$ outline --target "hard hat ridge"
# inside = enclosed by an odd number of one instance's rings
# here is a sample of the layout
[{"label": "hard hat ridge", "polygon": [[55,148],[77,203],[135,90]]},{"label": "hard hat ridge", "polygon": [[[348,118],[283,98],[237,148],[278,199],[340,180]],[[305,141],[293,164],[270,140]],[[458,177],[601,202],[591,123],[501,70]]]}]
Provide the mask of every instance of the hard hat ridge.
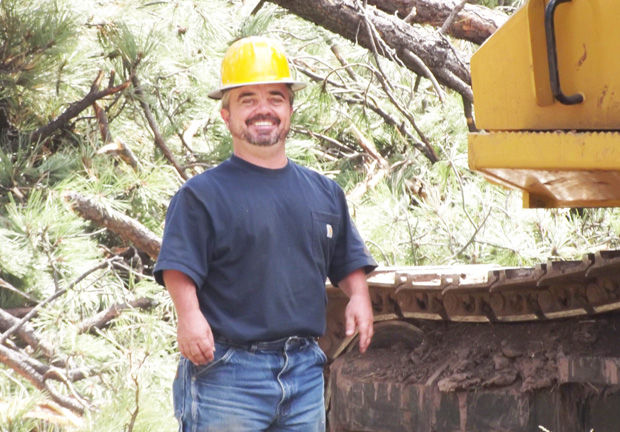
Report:
[{"label": "hard hat ridge", "polygon": [[221,99],[224,91],[240,86],[254,84],[269,84],[278,83],[289,84],[294,92],[305,87],[305,83],[294,80],[291,75],[289,64],[284,51],[277,42],[267,38],[258,36],[251,36],[239,40],[230,45],[226,52],[221,64],[221,81],[220,88],[208,94],[210,98]]}]

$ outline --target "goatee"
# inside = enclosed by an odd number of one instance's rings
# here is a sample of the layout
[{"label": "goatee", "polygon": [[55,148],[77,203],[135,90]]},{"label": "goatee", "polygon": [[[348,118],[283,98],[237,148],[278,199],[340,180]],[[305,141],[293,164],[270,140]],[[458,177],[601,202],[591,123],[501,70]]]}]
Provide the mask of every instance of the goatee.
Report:
[{"label": "goatee", "polygon": [[[268,134],[261,134],[259,133],[255,134],[251,133],[249,129],[245,129],[242,133],[243,139],[249,143],[258,146],[262,146],[266,147],[275,145],[285,139],[289,131],[288,129],[279,131],[276,130]],[[279,126],[280,120],[275,117],[267,115],[258,115],[251,118],[246,121],[246,126],[249,126],[253,123],[260,121],[270,120]]]}]

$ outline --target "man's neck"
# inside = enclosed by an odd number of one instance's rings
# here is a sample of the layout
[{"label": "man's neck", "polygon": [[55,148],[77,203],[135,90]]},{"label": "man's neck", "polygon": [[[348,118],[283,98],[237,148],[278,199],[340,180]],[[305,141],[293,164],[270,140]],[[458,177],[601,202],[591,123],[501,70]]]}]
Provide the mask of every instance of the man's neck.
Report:
[{"label": "man's neck", "polygon": [[277,169],[285,167],[288,163],[288,159],[284,150],[284,144],[279,143],[272,146],[265,146],[265,147],[248,144],[243,145],[233,143],[233,153],[238,157],[254,165],[270,169]]}]

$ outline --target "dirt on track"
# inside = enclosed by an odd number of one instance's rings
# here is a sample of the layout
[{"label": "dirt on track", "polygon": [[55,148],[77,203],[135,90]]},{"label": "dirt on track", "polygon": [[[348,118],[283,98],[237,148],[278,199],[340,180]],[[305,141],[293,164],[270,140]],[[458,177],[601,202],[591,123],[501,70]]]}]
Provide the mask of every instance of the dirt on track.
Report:
[{"label": "dirt on track", "polygon": [[553,386],[558,382],[558,361],[565,356],[620,357],[620,313],[616,312],[598,316],[523,323],[501,323],[491,324],[414,320],[408,321],[422,331],[415,343],[399,341],[397,336],[388,344],[389,336],[381,336],[379,346],[372,347],[366,354],[359,354],[356,348],[347,354],[347,364],[342,365],[343,373],[356,376],[359,381],[386,381],[407,384],[437,385],[441,391],[474,390],[484,388],[505,388],[520,392],[526,392]]}]

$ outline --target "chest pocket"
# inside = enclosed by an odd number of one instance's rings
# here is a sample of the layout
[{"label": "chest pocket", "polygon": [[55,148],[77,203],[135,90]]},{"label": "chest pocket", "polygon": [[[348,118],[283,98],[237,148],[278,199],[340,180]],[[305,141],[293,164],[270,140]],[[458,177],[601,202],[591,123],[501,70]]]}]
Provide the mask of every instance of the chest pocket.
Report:
[{"label": "chest pocket", "polygon": [[312,221],[313,249],[314,257],[321,266],[324,266],[326,273],[329,269],[335,246],[340,230],[338,215],[329,213],[312,211]]}]

